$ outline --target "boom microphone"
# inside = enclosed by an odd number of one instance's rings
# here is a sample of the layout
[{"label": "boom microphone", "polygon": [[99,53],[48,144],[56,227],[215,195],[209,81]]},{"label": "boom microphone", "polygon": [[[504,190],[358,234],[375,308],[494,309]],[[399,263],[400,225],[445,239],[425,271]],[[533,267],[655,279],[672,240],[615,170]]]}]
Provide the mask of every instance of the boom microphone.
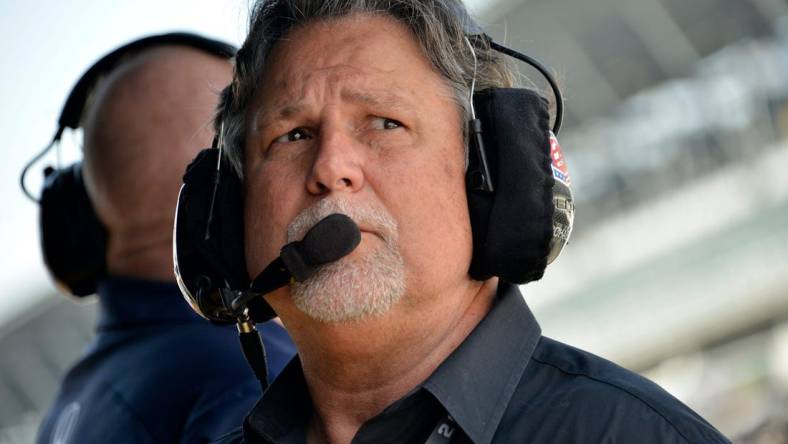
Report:
[{"label": "boom microphone", "polygon": [[328,216],[320,221],[308,231],[303,240],[291,242],[282,248],[280,256],[265,268],[251,283],[249,291],[232,302],[232,308],[238,310],[254,298],[268,293],[288,284],[292,279],[301,282],[314,275],[319,266],[338,260],[352,252],[360,242],[360,230],[351,218],[343,214],[336,213]]},{"label": "boom microphone", "polygon": [[232,311],[237,312],[237,324],[242,350],[264,393],[268,386],[268,375],[264,348],[255,326],[246,309],[246,305],[261,296],[285,285],[292,280],[302,281],[314,275],[319,266],[338,260],[352,252],[360,242],[360,230],[350,217],[335,212],[321,220],[308,231],[303,240],[289,243],[282,248],[280,256],[271,263],[254,279],[248,291],[244,291],[229,304]]}]

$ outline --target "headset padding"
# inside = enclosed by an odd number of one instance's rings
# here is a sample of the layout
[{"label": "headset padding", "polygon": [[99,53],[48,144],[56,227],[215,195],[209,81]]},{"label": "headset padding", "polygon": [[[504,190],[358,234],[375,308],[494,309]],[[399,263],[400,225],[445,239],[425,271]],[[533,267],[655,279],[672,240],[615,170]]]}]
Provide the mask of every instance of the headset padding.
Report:
[{"label": "headset padding", "polygon": [[[208,229],[210,235],[206,236],[215,180],[218,149],[212,148],[203,150],[188,167],[184,177],[184,183],[179,198],[176,224],[175,245],[179,277],[189,291],[192,305],[199,307],[203,315],[215,321],[235,321],[216,317],[210,304],[218,301],[198,300],[200,293],[213,293],[219,286],[241,291],[249,288],[249,282],[244,253],[243,194],[241,183],[226,160],[222,163],[221,176],[214,203],[214,213]],[[275,315],[261,297],[249,304],[251,317],[259,322],[267,320]],[[205,288],[205,277],[210,280],[209,288]]]},{"label": "headset padding", "polygon": [[[545,270],[553,228],[553,178],[551,168],[549,133],[549,116],[546,100],[532,91],[512,88],[494,88],[477,93],[474,98],[475,110],[482,124],[485,147],[495,190],[492,194],[468,189],[468,198],[474,246],[470,274],[474,279],[483,280],[495,275],[510,283],[523,283],[540,279]],[[475,156],[471,156],[470,172],[474,169]]]}]

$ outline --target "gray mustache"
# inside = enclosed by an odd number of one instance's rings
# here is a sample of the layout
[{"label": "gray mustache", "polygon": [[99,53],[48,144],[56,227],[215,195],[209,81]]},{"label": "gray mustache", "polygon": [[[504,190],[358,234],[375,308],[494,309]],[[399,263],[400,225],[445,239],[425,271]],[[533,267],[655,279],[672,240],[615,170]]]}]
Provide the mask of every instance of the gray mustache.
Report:
[{"label": "gray mustache", "polygon": [[327,197],[300,212],[287,227],[287,243],[302,239],[308,231],[322,219],[332,214],[337,213],[343,214],[349,217],[364,230],[370,230],[379,235],[390,248],[396,248],[398,237],[398,227],[396,222],[390,214],[384,208],[363,203],[355,203],[347,199]]}]

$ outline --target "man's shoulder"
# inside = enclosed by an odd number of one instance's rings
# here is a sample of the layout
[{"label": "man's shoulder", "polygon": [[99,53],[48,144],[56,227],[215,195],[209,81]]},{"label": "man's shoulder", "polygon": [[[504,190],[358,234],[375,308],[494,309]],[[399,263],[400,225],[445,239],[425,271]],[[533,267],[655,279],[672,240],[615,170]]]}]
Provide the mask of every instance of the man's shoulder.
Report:
[{"label": "man's shoulder", "polygon": [[[57,405],[75,404],[80,406],[81,415],[117,419],[109,422],[121,432],[127,433],[131,429],[145,431],[149,437],[155,437],[163,442],[206,442],[208,438],[214,438],[240,424],[246,413],[260,396],[260,387],[238,347],[237,334],[232,329],[215,327],[207,324],[186,324],[166,329],[139,329],[141,333],[128,340],[120,339],[87,355],[66,375],[51,418],[44,423],[54,425],[60,410]],[[90,436],[84,434],[81,430],[74,430],[75,437]]]},{"label": "man's shoulder", "polygon": [[[123,333],[130,337],[126,342],[122,340],[95,356],[86,356],[92,364],[81,369],[79,380],[103,380],[132,397],[145,397],[159,393],[185,389],[184,394],[219,387],[231,386],[233,378],[245,377],[249,379],[253,378],[238,345],[237,335],[232,329],[197,323],[189,323],[164,327],[131,329]],[[200,387],[193,387],[197,382]],[[130,367],[136,371],[129,372]]]},{"label": "man's shoulder", "polygon": [[[730,442],[700,416],[652,381],[600,357],[542,336],[535,350],[501,425],[502,429],[519,430],[532,435],[534,442],[542,442],[538,437],[545,436],[545,442],[576,441],[580,437],[589,442],[627,442],[632,439],[641,442],[713,443]],[[552,438],[544,434],[549,431],[553,434]]]}]

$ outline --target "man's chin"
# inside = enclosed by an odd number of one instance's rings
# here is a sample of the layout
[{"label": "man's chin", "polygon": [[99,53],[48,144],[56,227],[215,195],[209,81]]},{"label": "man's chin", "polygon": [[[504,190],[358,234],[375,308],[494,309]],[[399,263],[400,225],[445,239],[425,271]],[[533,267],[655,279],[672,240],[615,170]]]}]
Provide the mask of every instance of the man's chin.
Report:
[{"label": "man's chin", "polygon": [[383,315],[399,300],[404,292],[404,268],[400,256],[389,252],[368,255],[362,250],[338,261],[321,267],[316,275],[304,282],[294,284],[291,293],[296,307],[313,319],[324,322],[350,322]]}]

